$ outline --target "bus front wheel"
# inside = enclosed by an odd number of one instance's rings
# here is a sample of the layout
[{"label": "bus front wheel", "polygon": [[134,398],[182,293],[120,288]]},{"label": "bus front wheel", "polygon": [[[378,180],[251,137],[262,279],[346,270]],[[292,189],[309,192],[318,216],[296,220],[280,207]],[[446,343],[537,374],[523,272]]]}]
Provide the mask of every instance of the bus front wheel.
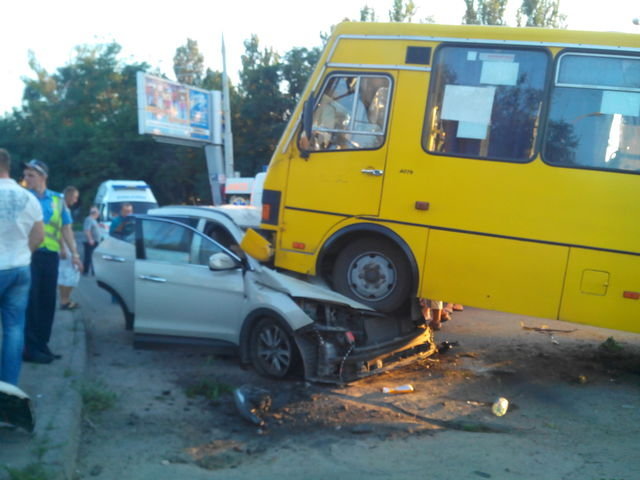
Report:
[{"label": "bus front wheel", "polygon": [[411,274],[409,262],[399,248],[389,240],[364,238],[353,242],[344,248],[337,256],[333,271],[333,285],[335,290],[367,305],[379,311],[387,313],[393,312],[400,308],[411,294]]}]

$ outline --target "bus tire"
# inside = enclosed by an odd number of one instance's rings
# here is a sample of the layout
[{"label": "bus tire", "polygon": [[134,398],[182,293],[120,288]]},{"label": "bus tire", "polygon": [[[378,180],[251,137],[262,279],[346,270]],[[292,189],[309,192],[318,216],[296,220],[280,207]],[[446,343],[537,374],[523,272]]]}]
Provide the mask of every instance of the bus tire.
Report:
[{"label": "bus tire", "polygon": [[390,313],[399,309],[411,295],[411,271],[409,262],[399,247],[389,240],[377,238],[361,238],[346,246],[338,255],[334,265],[332,279],[335,290],[353,299],[361,302],[381,312]]}]

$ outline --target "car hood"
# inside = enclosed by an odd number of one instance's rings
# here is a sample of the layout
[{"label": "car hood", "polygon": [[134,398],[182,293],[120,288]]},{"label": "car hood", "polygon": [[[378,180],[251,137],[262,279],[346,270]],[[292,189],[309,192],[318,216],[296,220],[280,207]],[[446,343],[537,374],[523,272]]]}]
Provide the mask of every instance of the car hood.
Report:
[{"label": "car hood", "polygon": [[373,311],[371,308],[325,287],[300,280],[291,276],[278,272],[263,266],[259,266],[253,270],[256,282],[263,285],[290,295],[292,297],[304,298],[332,303],[347,306],[358,310]]}]

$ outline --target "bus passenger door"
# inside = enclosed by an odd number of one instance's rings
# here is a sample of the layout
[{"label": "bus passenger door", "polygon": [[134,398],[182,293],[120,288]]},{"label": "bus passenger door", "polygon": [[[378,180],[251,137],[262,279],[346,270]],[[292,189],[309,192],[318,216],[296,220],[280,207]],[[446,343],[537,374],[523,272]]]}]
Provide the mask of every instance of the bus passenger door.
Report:
[{"label": "bus passenger door", "polygon": [[354,216],[378,216],[381,192],[384,178],[387,149],[387,136],[394,79],[389,74],[341,73],[330,73],[315,98],[310,139],[303,133],[297,143],[303,155],[291,159],[284,212],[284,230],[281,236],[281,249],[289,249],[303,253],[313,253],[318,247],[317,243],[332,226],[343,218]]}]

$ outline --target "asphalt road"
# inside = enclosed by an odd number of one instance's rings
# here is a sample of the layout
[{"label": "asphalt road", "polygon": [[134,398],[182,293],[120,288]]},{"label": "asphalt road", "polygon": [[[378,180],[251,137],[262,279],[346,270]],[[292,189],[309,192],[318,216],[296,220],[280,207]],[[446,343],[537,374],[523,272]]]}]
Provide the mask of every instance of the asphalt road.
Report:
[{"label": "asphalt road", "polygon": [[[636,453],[640,438],[640,335],[472,309],[456,314],[437,335],[437,343],[450,342],[451,349],[426,361],[343,388],[308,384],[298,379],[271,381],[240,367],[234,358],[218,358],[206,352],[187,349],[135,350],[118,306],[89,278],[84,278],[74,298],[81,303],[88,330],[89,378],[97,393],[108,399],[104,410],[85,408],[77,471],[79,478],[118,479],[125,478],[147,479],[362,478],[518,479],[629,480],[640,478],[640,458]],[[241,419],[227,390],[247,384],[265,389],[274,400],[270,412],[263,414],[268,426],[262,429]],[[491,404],[499,395],[511,401],[507,415],[498,418],[491,413]],[[381,387],[413,384],[415,392],[405,395],[383,395]],[[545,326],[570,332],[543,333],[524,328]],[[613,351],[600,347],[611,336],[615,339]]]}]

